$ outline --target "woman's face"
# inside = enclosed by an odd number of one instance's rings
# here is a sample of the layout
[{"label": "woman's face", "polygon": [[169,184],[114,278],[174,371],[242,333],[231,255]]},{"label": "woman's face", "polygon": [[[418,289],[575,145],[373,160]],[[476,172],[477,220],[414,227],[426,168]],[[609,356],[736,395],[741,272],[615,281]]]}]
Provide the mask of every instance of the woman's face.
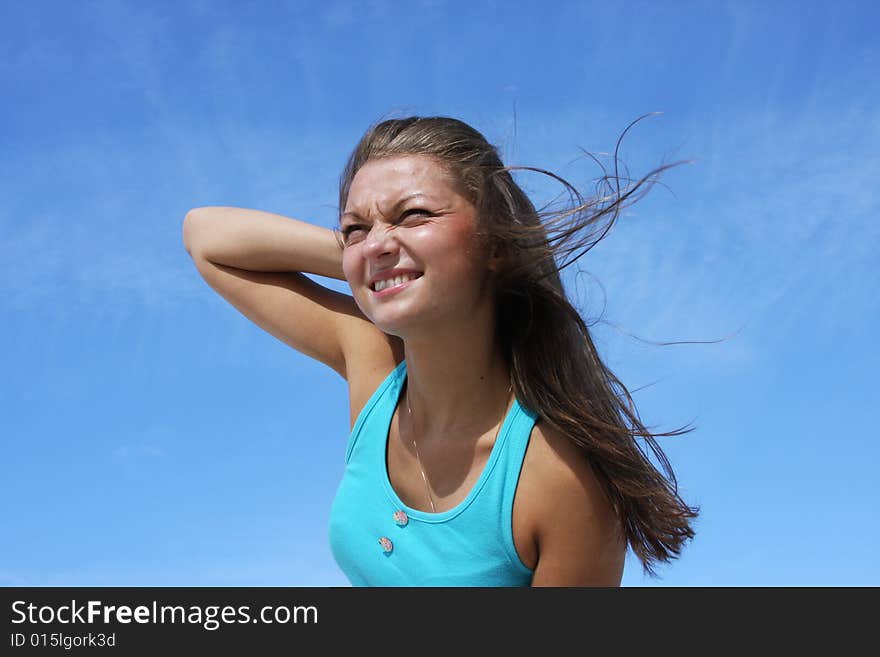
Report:
[{"label": "woman's face", "polygon": [[[352,182],[340,226],[344,238],[343,269],[356,301],[363,314],[386,333],[403,337],[413,328],[420,326],[434,329],[451,320],[461,322],[473,317],[479,304],[492,302],[486,280],[489,273],[486,260],[476,238],[476,212],[474,206],[458,192],[444,170],[433,158],[419,155],[404,155],[371,160],[359,169]],[[374,276],[398,268],[419,272],[420,276],[395,290],[390,288],[377,293],[371,286]]]}]

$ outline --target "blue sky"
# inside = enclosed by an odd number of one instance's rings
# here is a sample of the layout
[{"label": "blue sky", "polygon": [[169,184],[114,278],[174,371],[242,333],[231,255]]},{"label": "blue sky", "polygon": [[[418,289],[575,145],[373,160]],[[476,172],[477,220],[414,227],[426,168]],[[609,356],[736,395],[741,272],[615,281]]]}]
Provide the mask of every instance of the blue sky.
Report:
[{"label": "blue sky", "polygon": [[[608,237],[562,276],[583,314],[607,320],[594,326],[594,340],[611,368],[634,393],[642,421],[661,432],[695,421],[695,432],[661,440],[687,502],[701,506],[696,539],[652,581],[629,553],[624,586],[878,585],[876,372],[880,273],[877,181],[880,177],[880,46],[875,35],[880,13],[871,3],[753,2],[484,2],[264,2],[6,2],[0,10],[0,227],[0,330],[5,374],[0,385],[0,521],[0,585],[347,586],[329,551],[327,524],[348,437],[347,388],[338,374],[286,346],[248,321],[203,283],[181,244],[185,211],[198,205],[235,205],[273,211],[328,227],[334,223],[337,179],[348,153],[369,123],[385,115],[440,114],[464,118],[500,147],[507,163],[554,169],[588,192],[599,172],[579,151],[610,152],[624,126],[646,112],[663,112],[638,124],[626,137],[620,155],[635,174],[667,161],[689,159],[621,218]],[[520,179],[539,202],[559,191],[534,175]],[[654,346],[628,336],[656,342],[729,339],[720,343]],[[314,278],[344,292],[345,282]]]}]

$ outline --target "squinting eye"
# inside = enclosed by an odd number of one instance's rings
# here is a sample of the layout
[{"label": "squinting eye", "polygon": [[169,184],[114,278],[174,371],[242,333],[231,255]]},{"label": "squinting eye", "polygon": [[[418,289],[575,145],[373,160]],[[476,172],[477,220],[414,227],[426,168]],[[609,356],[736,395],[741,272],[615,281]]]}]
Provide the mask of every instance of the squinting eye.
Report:
[{"label": "squinting eye", "polygon": [[[344,241],[347,241],[353,232],[361,230],[367,232],[364,226],[357,224],[353,224],[348,226],[341,231],[343,236]],[[410,216],[428,216],[432,213],[424,209],[418,208],[413,208],[404,212],[401,219],[405,219]]]},{"label": "squinting eye", "polygon": [[347,239],[353,231],[362,229],[362,227],[358,225],[353,225],[346,227],[342,232],[343,236]]}]

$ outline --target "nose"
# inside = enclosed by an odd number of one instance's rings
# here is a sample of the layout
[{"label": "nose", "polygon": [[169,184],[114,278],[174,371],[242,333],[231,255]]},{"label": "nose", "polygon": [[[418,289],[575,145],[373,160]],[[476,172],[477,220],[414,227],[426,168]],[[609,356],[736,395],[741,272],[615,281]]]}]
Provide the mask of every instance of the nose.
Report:
[{"label": "nose", "polygon": [[399,246],[396,238],[393,234],[393,227],[385,225],[381,222],[374,222],[364,241],[364,253],[367,258],[378,258],[385,255],[393,253]]}]

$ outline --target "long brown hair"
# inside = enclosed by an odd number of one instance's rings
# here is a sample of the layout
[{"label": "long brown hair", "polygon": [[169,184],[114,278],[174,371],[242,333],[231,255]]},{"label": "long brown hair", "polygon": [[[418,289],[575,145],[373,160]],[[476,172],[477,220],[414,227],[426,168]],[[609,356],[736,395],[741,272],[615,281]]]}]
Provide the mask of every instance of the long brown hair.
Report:
[{"label": "long brown hair", "polygon": [[[541,168],[504,166],[495,147],[478,131],[454,117],[412,117],[382,121],[369,128],[353,151],[340,178],[339,211],[343,213],[354,174],[369,160],[395,155],[414,154],[434,157],[477,209],[479,240],[486,249],[499,249],[504,255],[503,265],[495,275],[496,330],[511,373],[517,398],[576,445],[588,460],[618,516],[627,541],[649,575],[656,576],[654,564],[679,556],[685,540],[695,537],[690,521],[698,516],[699,507],[688,507],[679,495],[675,474],[654,437],[679,435],[693,430],[686,427],[665,433],[651,433],[641,421],[629,391],[602,362],[593,343],[588,326],[567,298],[558,272],[576,260],[606,235],[622,210],[643,196],[671,164],[661,166],[636,181],[620,175],[617,165],[620,141],[635,121],[622,132],[614,154],[614,171],[601,179],[595,196],[587,200],[563,178]],[[572,199],[565,211],[539,212],[509,172],[517,170],[535,171],[552,177],[564,186]],[[642,438],[663,466],[665,477],[652,464],[636,438]],[[336,232],[338,243],[343,248],[341,233]]]}]

